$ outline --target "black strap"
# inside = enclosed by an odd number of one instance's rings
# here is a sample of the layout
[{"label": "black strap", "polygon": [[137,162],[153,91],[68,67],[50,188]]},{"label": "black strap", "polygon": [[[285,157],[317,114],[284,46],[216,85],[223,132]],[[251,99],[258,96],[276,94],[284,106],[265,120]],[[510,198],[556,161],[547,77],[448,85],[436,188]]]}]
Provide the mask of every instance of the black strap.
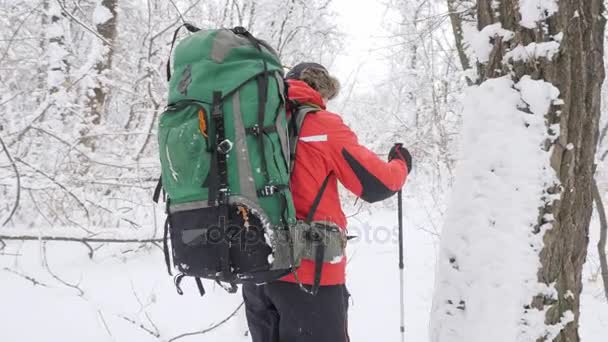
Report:
[{"label": "black strap", "polygon": [[213,92],[212,115],[211,115],[214,125],[214,135],[210,144],[212,148],[212,156],[208,179],[205,182],[208,187],[208,202],[209,206],[214,206],[225,202],[226,200],[220,192],[226,192],[227,184],[227,172],[226,153],[218,151],[218,147],[225,142],[224,117],[222,107],[222,93],[217,91]]},{"label": "black strap", "polygon": [[333,174],[331,173],[327,175],[322,184],[319,191],[312,204],[306,219],[305,222],[310,224],[313,220],[315,214],[322,199],[324,193],[328,184],[330,177]]},{"label": "black strap", "polygon": [[153,195],[153,201],[158,204],[162,188],[162,176],[160,176],[158,181]]},{"label": "black strap", "polygon": [[166,266],[168,271],[169,275],[172,275],[171,266],[171,256],[169,250],[168,244],[169,232],[170,225],[169,221],[169,217],[167,217],[165,221],[163,239],[163,249]]},{"label": "black strap", "polygon": [[315,296],[318,292],[320,285],[324,259],[325,249],[324,240],[323,242],[322,238],[315,242],[315,267],[314,280],[313,285],[311,289],[311,294]]},{"label": "black strap", "polygon": [[[219,266],[220,268],[218,273],[223,274],[229,274],[232,272],[231,268],[230,245],[230,241],[222,241],[221,243],[227,244],[220,249],[220,255]],[[221,230],[223,239],[228,239],[229,221],[229,204],[220,204],[218,208],[219,225]]]},{"label": "black strap", "polygon": [[[184,293],[182,288],[181,287],[181,283],[186,276],[185,274],[181,273],[177,274],[174,278],[174,284],[176,288],[176,290],[179,295],[183,295]],[[205,291],[201,278],[197,277],[195,277],[195,281],[201,297],[205,295]]]},{"label": "black strap", "polygon": [[[310,292],[311,295],[316,295],[320,286],[321,278],[323,267],[325,248],[324,242],[322,236],[311,236],[312,239],[315,245],[315,265],[314,282]],[[327,186],[332,172],[326,176],[323,182],[319,191],[313,202],[306,219],[306,223],[311,223],[317,210]]]},{"label": "black strap", "polygon": [[169,56],[167,63],[166,69],[167,77],[167,81],[170,81],[171,77],[171,58],[175,43],[177,39],[178,34],[181,29],[185,27],[189,32],[194,33],[200,31],[200,29],[189,23],[184,23],[184,24],[178,27],[174,33],[171,45]]},{"label": "black strap", "polygon": [[232,32],[238,35],[242,35],[243,36],[247,39],[261,52],[262,50],[261,48],[263,44],[260,40],[256,39],[246,28],[239,26],[232,28]]},{"label": "black strap", "polygon": [[183,279],[185,276],[185,274],[181,273],[179,274],[177,274],[174,278],[174,284],[176,288],[176,290],[179,295],[183,295],[184,292],[183,291],[181,288],[181,283]]},{"label": "black strap", "polygon": [[205,295],[206,292],[205,291],[202,281],[200,277],[195,277],[195,281],[198,288],[199,292],[201,296],[201,297]]}]

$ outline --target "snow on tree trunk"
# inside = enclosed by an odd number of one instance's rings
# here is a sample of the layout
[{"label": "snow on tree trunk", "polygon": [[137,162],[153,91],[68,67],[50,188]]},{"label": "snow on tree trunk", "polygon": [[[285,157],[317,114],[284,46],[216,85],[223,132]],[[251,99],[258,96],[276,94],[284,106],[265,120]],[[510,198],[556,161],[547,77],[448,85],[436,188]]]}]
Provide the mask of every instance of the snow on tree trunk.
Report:
[{"label": "snow on tree trunk", "polygon": [[[100,124],[101,117],[108,94],[103,79],[107,76],[106,73],[110,71],[112,66],[113,54],[111,47],[103,45],[100,59],[96,65],[95,70],[98,76],[97,84],[93,89],[94,95],[91,99],[91,109],[93,117],[92,124]],[[117,6],[118,0],[102,0],[93,13],[93,22],[95,23],[100,36],[104,38],[106,42],[113,43],[116,37],[117,31]]]},{"label": "snow on tree trunk", "polygon": [[600,108],[600,90],[604,78],[603,43],[605,20],[602,15],[604,8],[602,0],[478,0],[477,5],[477,30],[462,30],[465,47],[477,69],[477,84],[466,91],[464,102],[464,121],[461,152],[452,201],[447,213],[441,244],[432,316],[431,334],[433,342],[520,341],[579,341],[578,330],[582,269],[587,252],[588,230],[592,207],[592,184]]},{"label": "snow on tree trunk", "polygon": [[[46,3],[46,15],[50,20],[49,24],[46,30],[46,37],[48,44],[46,54],[48,63],[47,84],[49,94],[53,95],[59,93],[65,93],[65,88],[68,70],[68,65],[66,60],[68,55],[65,45],[65,19],[62,15],[60,6],[55,1]],[[58,98],[63,98],[65,94],[54,97]]]}]

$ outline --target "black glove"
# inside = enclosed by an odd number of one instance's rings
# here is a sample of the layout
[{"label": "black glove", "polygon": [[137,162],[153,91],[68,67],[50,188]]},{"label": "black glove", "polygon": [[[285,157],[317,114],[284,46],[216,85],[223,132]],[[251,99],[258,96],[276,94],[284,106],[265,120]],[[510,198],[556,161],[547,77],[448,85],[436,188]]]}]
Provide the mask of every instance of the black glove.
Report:
[{"label": "black glove", "polygon": [[388,156],[388,160],[390,161],[394,159],[398,159],[403,160],[406,164],[408,171],[408,173],[411,173],[413,165],[412,158],[412,157],[409,151],[404,147],[402,143],[396,143],[391,149]]}]

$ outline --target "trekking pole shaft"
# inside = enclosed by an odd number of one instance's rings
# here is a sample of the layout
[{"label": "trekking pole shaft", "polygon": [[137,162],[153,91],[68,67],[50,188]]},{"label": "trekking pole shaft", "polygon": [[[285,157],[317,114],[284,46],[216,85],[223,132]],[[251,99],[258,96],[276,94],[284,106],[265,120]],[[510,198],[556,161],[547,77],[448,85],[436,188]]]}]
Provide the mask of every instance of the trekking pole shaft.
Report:
[{"label": "trekking pole shaft", "polygon": [[404,257],[403,234],[403,208],[402,197],[402,193],[401,189],[398,193],[398,221],[399,229],[398,233],[399,245],[399,269],[402,270],[404,269]]},{"label": "trekking pole shaft", "polygon": [[399,243],[399,258],[400,280],[400,323],[401,341],[404,342],[405,340],[405,303],[404,292],[405,288],[404,273],[404,253],[403,230],[403,206],[402,193],[401,189],[398,193],[398,221],[399,229],[398,233]]}]

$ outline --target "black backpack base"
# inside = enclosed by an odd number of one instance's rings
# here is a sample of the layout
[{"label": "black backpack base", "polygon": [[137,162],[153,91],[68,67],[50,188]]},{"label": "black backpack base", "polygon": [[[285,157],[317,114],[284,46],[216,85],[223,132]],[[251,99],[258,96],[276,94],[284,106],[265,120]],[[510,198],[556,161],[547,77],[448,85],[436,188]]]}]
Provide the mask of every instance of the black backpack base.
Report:
[{"label": "black backpack base", "polygon": [[[214,280],[230,292],[236,292],[236,284],[245,283],[254,283],[259,284],[278,279],[292,272],[290,269],[272,270],[269,261],[273,249],[267,244],[264,234],[264,228],[259,218],[252,214],[246,207],[237,205],[229,205],[224,208],[217,206],[169,213],[165,227],[165,257],[168,269],[171,275],[171,261],[180,273],[175,277],[175,281],[178,293],[182,293],[179,284],[184,276]],[[167,245],[168,236],[170,236],[171,254]]]}]

